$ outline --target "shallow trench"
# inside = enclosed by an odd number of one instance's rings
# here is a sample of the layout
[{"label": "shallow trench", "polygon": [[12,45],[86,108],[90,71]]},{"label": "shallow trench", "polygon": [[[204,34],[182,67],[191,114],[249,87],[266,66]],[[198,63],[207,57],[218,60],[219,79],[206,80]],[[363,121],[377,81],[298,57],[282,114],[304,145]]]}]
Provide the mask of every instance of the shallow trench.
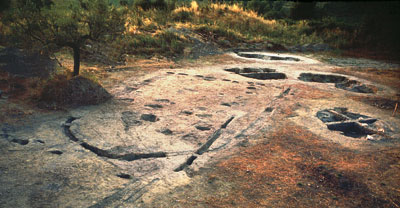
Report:
[{"label": "shallow trench", "polygon": [[[79,143],[79,145],[88,150],[101,157],[105,157],[111,159],[116,159],[126,161],[132,161],[141,159],[156,158],[164,158],[168,156],[167,152],[138,153],[119,154],[111,153],[108,151],[89,144],[86,142],[81,141],[71,132],[70,127],[73,121],[79,118],[75,117],[69,117],[63,126],[64,132],[68,137],[72,141]],[[199,147],[195,152],[196,155],[193,155],[187,159],[185,163],[184,163],[174,170],[176,172],[180,171],[191,165],[198,156],[203,154],[208,151],[212,144],[220,137],[222,133],[222,129],[225,129],[229,124],[235,117],[233,116],[228,119],[228,120],[224,122],[218,130],[217,130],[208,138],[206,143]]]},{"label": "shallow trench", "polygon": [[78,118],[73,117],[69,117],[71,118],[68,118],[64,125],[64,130],[65,134],[69,137],[69,139],[75,142],[79,143],[79,145],[88,150],[101,157],[106,157],[106,158],[122,160],[127,161],[132,161],[141,159],[152,158],[156,158],[167,157],[167,153],[165,152],[140,153],[118,154],[108,152],[110,151],[104,150],[99,148],[82,141],[79,140],[70,130],[71,123]]}]

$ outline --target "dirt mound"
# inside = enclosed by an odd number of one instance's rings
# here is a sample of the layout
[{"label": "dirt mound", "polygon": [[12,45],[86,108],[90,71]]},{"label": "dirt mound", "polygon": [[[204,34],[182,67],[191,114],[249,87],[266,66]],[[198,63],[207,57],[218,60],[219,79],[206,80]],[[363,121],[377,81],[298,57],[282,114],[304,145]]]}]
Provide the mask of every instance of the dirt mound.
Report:
[{"label": "dirt mound", "polygon": [[30,53],[14,48],[6,48],[0,51],[0,69],[1,69],[11,74],[26,77],[34,77],[38,76],[43,77],[48,77],[51,72],[53,72],[56,66],[56,62],[48,57],[37,53]]},{"label": "dirt mound", "polygon": [[41,94],[39,107],[50,108],[75,107],[86,105],[92,105],[99,104],[108,100],[111,96],[101,85],[89,79],[79,76],[68,80],[64,77],[58,78],[49,82],[44,88]]}]

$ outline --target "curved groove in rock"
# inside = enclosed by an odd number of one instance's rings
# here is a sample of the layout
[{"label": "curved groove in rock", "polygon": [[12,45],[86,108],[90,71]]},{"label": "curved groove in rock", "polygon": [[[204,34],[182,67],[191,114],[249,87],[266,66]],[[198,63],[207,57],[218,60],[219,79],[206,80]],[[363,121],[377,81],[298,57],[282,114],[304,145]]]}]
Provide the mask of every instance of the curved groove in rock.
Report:
[{"label": "curved groove in rock", "polygon": [[165,152],[142,153],[115,154],[111,153],[106,150],[104,150],[89,144],[86,142],[81,141],[71,132],[70,127],[72,122],[79,118],[73,117],[69,117],[71,118],[68,118],[64,125],[64,131],[67,136],[73,141],[78,143],[84,148],[92,152],[98,156],[113,159],[117,159],[127,161],[132,161],[141,159],[152,158],[156,158],[167,157],[167,153]]}]

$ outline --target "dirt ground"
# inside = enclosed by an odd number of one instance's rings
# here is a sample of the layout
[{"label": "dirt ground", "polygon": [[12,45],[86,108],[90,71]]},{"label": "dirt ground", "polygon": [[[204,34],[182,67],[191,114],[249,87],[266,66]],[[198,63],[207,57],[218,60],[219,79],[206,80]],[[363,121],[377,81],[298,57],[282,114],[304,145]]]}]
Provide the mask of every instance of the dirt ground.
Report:
[{"label": "dirt ground", "polygon": [[10,97],[0,99],[2,120],[0,136],[0,207],[400,207],[400,109],[392,116],[393,111],[399,99],[400,69],[398,65],[359,59],[356,67],[319,61],[314,55],[249,52],[209,56],[194,60],[182,60],[175,63],[164,59],[130,60],[126,66],[86,68],[95,72],[113,98],[105,104],[55,111],[39,110]]}]

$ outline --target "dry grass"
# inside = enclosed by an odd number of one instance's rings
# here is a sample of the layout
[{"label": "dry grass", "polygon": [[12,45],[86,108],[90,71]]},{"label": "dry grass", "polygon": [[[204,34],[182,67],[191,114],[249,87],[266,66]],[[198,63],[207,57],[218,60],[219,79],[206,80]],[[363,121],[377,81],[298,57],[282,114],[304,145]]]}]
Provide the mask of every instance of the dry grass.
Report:
[{"label": "dry grass", "polygon": [[329,98],[333,96],[333,94],[317,88],[304,84],[295,84],[290,86],[290,87],[296,89],[296,97],[306,99],[314,99]]},{"label": "dry grass", "polygon": [[255,140],[260,141],[256,146],[242,147],[240,152],[229,158],[218,163],[212,168],[205,172],[199,183],[182,189],[174,198],[180,207],[399,207],[400,203],[400,153],[399,146],[373,148],[357,151],[349,149],[323,139],[304,128],[290,122],[286,123],[275,123],[276,128],[271,132],[260,136]]},{"label": "dry grass", "polygon": [[259,207],[263,206],[272,207],[327,207],[331,206],[348,207],[398,207],[400,203],[400,177],[399,148],[378,149],[379,151],[371,150],[357,153],[333,143],[325,141],[303,128],[290,123],[280,127],[268,137],[264,137],[265,143],[244,150],[238,155],[218,164],[218,168],[211,176],[235,184],[240,191],[231,191],[226,198],[212,197],[206,199],[212,204],[216,203],[216,207],[226,207],[232,200],[237,207]]},{"label": "dry grass", "polygon": [[394,110],[396,103],[400,103],[400,96],[394,97],[377,97],[359,96],[351,96],[350,98],[354,100],[363,102],[375,107],[391,112]]},{"label": "dry grass", "polygon": [[385,69],[365,68],[361,69],[355,68],[336,68],[333,72],[341,74],[349,75],[354,76],[374,82],[389,86],[389,87],[393,87],[395,89],[400,89],[400,69]]}]

